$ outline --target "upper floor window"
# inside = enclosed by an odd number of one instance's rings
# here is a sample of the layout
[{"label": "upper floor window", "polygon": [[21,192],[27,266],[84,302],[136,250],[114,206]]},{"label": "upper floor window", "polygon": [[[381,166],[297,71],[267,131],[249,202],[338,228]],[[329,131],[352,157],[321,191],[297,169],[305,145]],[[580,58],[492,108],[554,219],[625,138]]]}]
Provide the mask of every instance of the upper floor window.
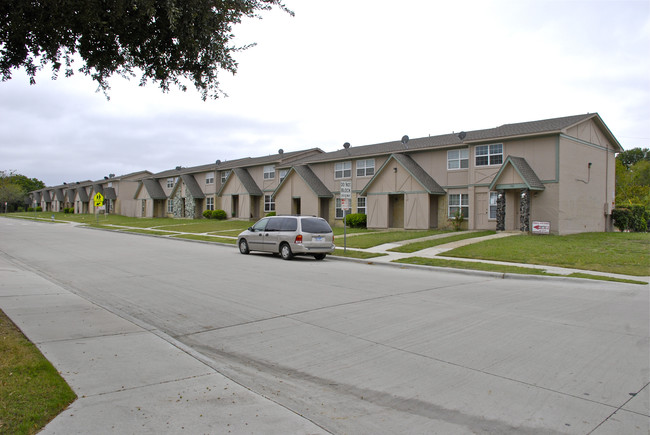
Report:
[{"label": "upper floor window", "polygon": [[214,182],[214,173],[209,173],[205,175],[207,176],[206,177],[205,182],[207,184],[213,184]]},{"label": "upper floor window", "polygon": [[356,160],[356,175],[360,177],[369,176],[374,175],[375,169],[375,159],[370,159],[366,160]]},{"label": "upper floor window", "polygon": [[167,178],[167,185],[166,183],[167,188],[173,188],[174,186],[174,178]]},{"label": "upper floor window", "polygon": [[280,181],[283,181],[286,176],[288,172],[287,168],[279,171]]},{"label": "upper floor window", "polygon": [[448,169],[463,169],[468,168],[469,150],[467,148],[463,149],[447,150],[447,165]]},{"label": "upper floor window", "polygon": [[476,146],[475,150],[476,158],[476,166],[497,165],[502,164],[503,160],[503,144],[493,144],[491,145],[486,145]]},{"label": "upper floor window", "polygon": [[264,166],[264,173],[263,178],[266,179],[274,179],[275,177],[275,169],[273,165],[266,165],[268,166]]},{"label": "upper floor window", "polygon": [[351,176],[351,162],[347,161],[349,162],[340,162],[335,164],[335,179],[346,178],[350,178]]},{"label": "upper floor window", "polygon": [[221,171],[221,182],[223,185],[226,181],[231,171],[227,170],[229,171]]}]

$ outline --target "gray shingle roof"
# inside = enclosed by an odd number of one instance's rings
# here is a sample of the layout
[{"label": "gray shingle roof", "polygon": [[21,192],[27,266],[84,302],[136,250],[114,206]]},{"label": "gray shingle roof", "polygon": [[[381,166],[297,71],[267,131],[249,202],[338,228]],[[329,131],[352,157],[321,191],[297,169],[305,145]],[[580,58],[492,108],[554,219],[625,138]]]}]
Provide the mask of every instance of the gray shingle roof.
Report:
[{"label": "gray shingle roof", "polygon": [[222,187],[219,193],[220,195],[225,186],[234,174],[239,179],[247,192],[252,196],[262,196],[263,192],[255,182],[251,175],[246,169],[242,168],[234,168],[232,173],[228,180]]},{"label": "gray shingle roof", "polygon": [[106,199],[113,200],[117,200],[117,198],[115,190],[113,187],[108,187],[104,189],[104,196]]},{"label": "gray shingle roof", "polygon": [[101,184],[94,184],[93,187],[93,191],[96,193],[101,193],[103,197],[104,195],[104,190]]},{"label": "gray shingle roof", "polygon": [[203,192],[196,181],[193,175],[188,174],[184,174],[180,176],[185,185],[189,190],[193,198],[206,198]]},{"label": "gray shingle roof", "polygon": [[146,179],[143,179],[142,182],[147,192],[152,199],[156,200],[167,199],[167,196],[157,180],[150,178]]},{"label": "gray shingle roof", "polygon": [[511,164],[522,179],[527,188],[531,190],[544,190],[545,186],[524,158],[513,156],[508,156],[498,172],[495,176],[490,186],[490,190],[494,190],[503,171]]},{"label": "gray shingle roof", "polygon": [[[294,171],[301,177],[310,188],[318,197],[329,198],[334,196],[331,192],[312,170],[309,166],[305,165],[301,165],[299,166],[295,166],[291,169]],[[280,186],[278,186],[277,192]]]},{"label": "gray shingle roof", "polygon": [[391,155],[364,188],[359,195],[365,196],[368,190],[376,178],[382,173],[384,169],[388,167],[391,160],[395,160],[411,174],[416,180],[429,194],[440,195],[445,195],[446,193],[444,189],[409,155],[402,153],[396,153]]},{"label": "gray shingle roof", "polygon": [[51,202],[51,199],[49,191],[45,190],[42,193],[42,198],[44,202]]},{"label": "gray shingle roof", "polygon": [[39,202],[41,201],[41,193],[39,192],[33,192],[33,200],[38,203]]},{"label": "gray shingle roof", "polygon": [[54,190],[54,193],[56,197],[57,201],[62,202],[66,201],[64,196],[63,191],[61,188],[58,188]]},{"label": "gray shingle roof", "polygon": [[85,187],[81,186],[80,186],[76,188],[76,190],[77,194],[82,202],[88,202],[89,200],[89,198]]},{"label": "gray shingle roof", "polygon": [[[494,140],[499,140],[512,137],[558,133],[572,126],[591,118],[595,118],[600,125],[607,131],[609,131],[600,118],[597,113],[592,113],[535,121],[502,125],[495,128],[478,130],[465,132],[465,136],[460,140],[459,133],[455,133],[411,139],[405,145],[399,140],[384,143],[354,147],[306,157],[295,162],[296,165],[329,161],[338,161],[376,155],[382,155],[443,147],[450,147],[473,143],[479,143]],[[620,146],[612,134],[610,138],[615,144]]]}]

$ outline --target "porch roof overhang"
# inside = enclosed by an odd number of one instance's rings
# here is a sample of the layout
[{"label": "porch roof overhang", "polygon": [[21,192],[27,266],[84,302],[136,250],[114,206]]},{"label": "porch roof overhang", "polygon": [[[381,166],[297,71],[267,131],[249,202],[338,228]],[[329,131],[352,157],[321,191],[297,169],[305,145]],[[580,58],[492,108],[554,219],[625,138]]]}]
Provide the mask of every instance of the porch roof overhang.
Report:
[{"label": "porch roof overhang", "polygon": [[390,163],[392,161],[396,161],[422,186],[427,193],[434,195],[446,195],[446,191],[411,157],[409,155],[401,153],[397,153],[389,155],[390,156],[379,169],[366,185],[360,193],[361,196],[366,196],[369,189],[375,181]]},{"label": "porch roof overhang", "polygon": [[[541,191],[545,190],[545,186],[524,158],[513,156],[508,156],[495,176],[490,185],[490,190],[492,191],[496,190],[525,189],[536,191]],[[519,177],[519,180],[509,181],[501,180],[503,174],[511,166]]]},{"label": "porch roof overhang", "polygon": [[229,184],[232,183],[233,175],[237,177],[240,181],[246,192],[247,193],[252,196],[263,196],[263,192],[256,183],[253,178],[250,174],[247,169],[243,168],[234,168],[221,188],[217,194],[219,197],[223,196],[224,191]]},{"label": "porch roof overhang", "polygon": [[152,178],[147,179],[143,179],[141,182],[142,184],[138,190],[137,190],[134,198],[136,198],[143,185],[148,194],[150,198],[156,200],[160,200],[167,199],[167,196],[157,180]]},{"label": "porch roof overhang", "polygon": [[195,177],[190,174],[181,174],[181,178],[193,197],[196,199],[201,199],[205,198],[205,195],[196,181]]}]

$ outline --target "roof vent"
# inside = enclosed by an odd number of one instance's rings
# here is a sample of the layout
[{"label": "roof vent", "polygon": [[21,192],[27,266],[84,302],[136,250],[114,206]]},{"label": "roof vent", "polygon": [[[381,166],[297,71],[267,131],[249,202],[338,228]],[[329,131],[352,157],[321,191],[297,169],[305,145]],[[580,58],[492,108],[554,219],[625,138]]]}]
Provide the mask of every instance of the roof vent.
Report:
[{"label": "roof vent", "polygon": [[180,166],[176,166],[175,170],[176,168],[176,170],[180,170],[183,168]]},{"label": "roof vent", "polygon": [[404,146],[404,147],[408,149],[407,143],[409,142],[409,137],[406,135],[405,135],[401,138],[401,142]]},{"label": "roof vent", "polygon": [[466,132],[462,131],[458,134],[458,137],[461,141],[465,139],[466,135]]},{"label": "roof vent", "polygon": [[105,175],[104,180],[108,180],[108,178],[110,177],[106,176]]},{"label": "roof vent", "polygon": [[280,155],[283,155],[284,151],[283,149],[279,149],[278,152]]},{"label": "roof vent", "polygon": [[343,145],[344,149],[348,150],[350,148],[350,144],[349,142],[345,142]]},{"label": "roof vent", "polygon": [[216,165],[220,165],[221,164],[221,160],[217,159],[215,162]]}]

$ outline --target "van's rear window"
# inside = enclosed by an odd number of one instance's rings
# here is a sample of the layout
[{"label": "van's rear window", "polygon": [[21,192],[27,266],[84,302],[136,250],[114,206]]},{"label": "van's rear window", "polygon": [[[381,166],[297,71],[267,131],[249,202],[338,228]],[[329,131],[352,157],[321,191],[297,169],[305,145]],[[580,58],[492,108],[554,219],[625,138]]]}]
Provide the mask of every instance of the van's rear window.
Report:
[{"label": "van's rear window", "polygon": [[330,233],[333,231],[329,225],[325,220],[313,218],[305,218],[301,220],[302,230],[303,232],[312,233]]}]

